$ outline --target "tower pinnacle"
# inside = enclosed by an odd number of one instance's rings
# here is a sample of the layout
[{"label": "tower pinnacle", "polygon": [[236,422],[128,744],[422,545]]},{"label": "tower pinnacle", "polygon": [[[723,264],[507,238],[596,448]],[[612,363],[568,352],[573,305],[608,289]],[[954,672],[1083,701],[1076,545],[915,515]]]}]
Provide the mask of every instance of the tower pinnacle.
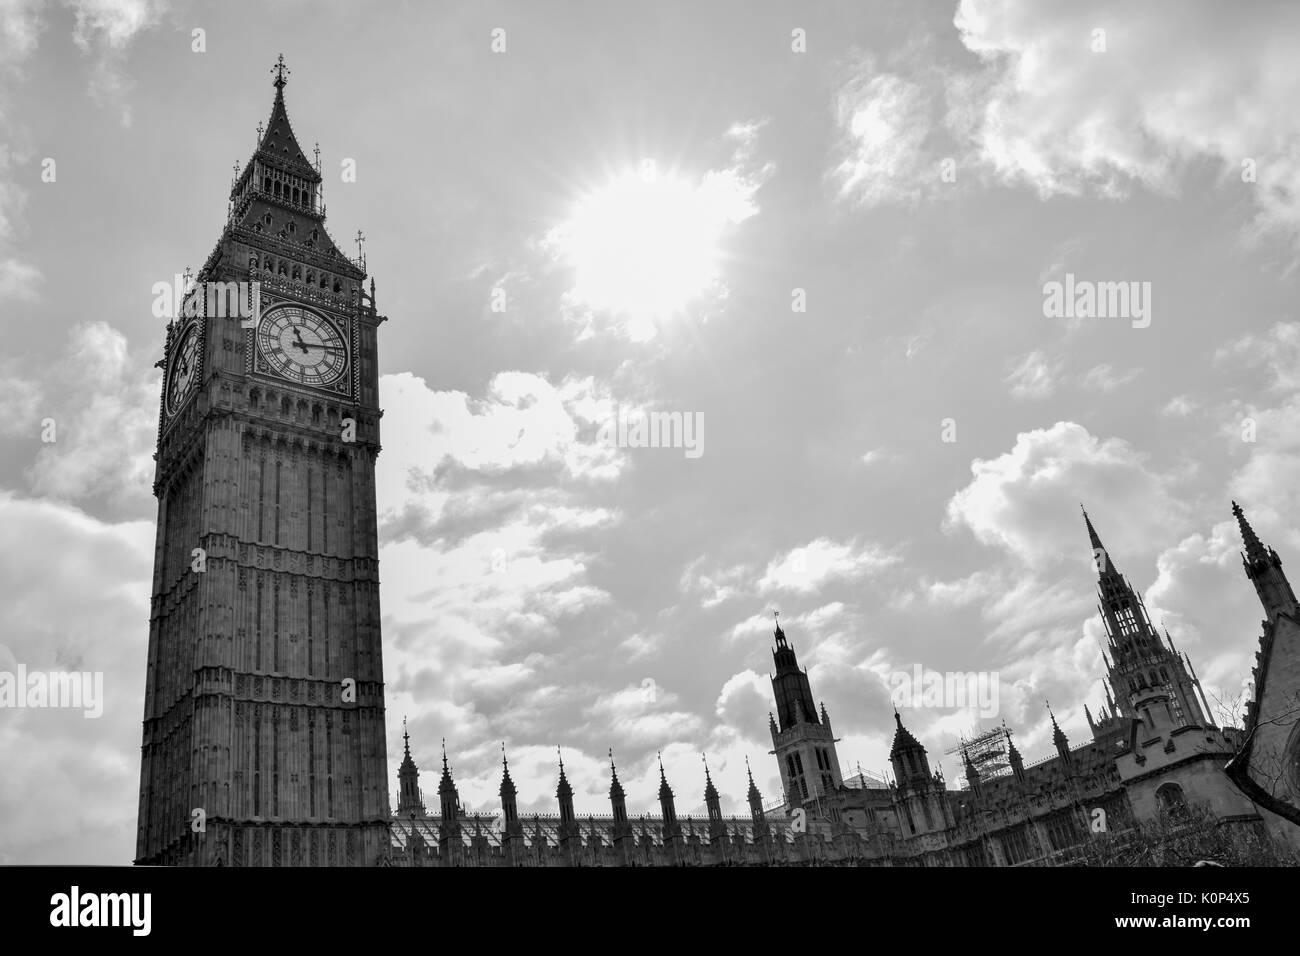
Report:
[{"label": "tower pinnacle", "polygon": [[272,67],[271,72],[276,74],[276,78],[273,83],[277,90],[283,89],[287,82],[285,76],[291,72],[285,65],[283,53],[279,53],[276,64]]},{"label": "tower pinnacle", "polygon": [[409,733],[405,717],[403,721],[404,756],[399,768],[399,795],[397,812],[402,816],[423,815],[425,811],[419,784],[419,770],[412,757],[409,744]]},{"label": "tower pinnacle", "polygon": [[1270,621],[1279,613],[1296,614],[1299,609],[1295,595],[1283,570],[1281,560],[1273,549],[1263,545],[1246,518],[1240,506],[1234,501],[1232,505],[1233,513],[1237,519],[1245,550],[1243,554],[1243,564],[1246,575],[1251,580]]},{"label": "tower pinnacle", "polygon": [[1267,560],[1268,554],[1263,545],[1251,526],[1238,503],[1234,500],[1232,504],[1232,511],[1237,520],[1240,532],[1245,548],[1245,555],[1248,560],[1254,562]]},{"label": "tower pinnacle", "polygon": [[1113,571],[1113,566],[1110,561],[1106,550],[1085,509],[1081,503],[1080,507],[1085,520],[1093,555],[1099,574],[1105,575],[1109,571]]}]

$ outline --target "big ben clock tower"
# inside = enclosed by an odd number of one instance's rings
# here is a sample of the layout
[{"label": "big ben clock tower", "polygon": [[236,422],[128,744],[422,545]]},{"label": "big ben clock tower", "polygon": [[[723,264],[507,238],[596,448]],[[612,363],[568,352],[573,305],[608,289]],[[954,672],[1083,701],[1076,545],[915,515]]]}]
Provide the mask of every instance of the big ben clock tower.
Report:
[{"label": "big ben clock tower", "polygon": [[231,191],[228,222],[179,314],[167,327],[155,485],[158,521],[150,619],[136,863],[165,865],[314,866],[374,865],[385,860],[389,848],[387,775],[374,469],[379,449],[376,331],[381,321],[362,261],[344,257],[326,232],[318,166],[307,160],[294,135],[284,104],[284,58],[275,67],[275,96],[269,124]]}]

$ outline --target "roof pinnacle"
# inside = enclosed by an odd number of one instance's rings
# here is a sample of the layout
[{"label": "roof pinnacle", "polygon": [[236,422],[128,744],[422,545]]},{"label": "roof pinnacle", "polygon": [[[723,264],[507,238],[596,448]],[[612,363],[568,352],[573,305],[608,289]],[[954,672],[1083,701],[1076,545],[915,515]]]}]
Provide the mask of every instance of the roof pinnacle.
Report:
[{"label": "roof pinnacle", "polygon": [[276,74],[276,78],[273,84],[280,91],[286,84],[285,76],[291,72],[285,65],[283,53],[280,53],[276,63],[270,71]]}]

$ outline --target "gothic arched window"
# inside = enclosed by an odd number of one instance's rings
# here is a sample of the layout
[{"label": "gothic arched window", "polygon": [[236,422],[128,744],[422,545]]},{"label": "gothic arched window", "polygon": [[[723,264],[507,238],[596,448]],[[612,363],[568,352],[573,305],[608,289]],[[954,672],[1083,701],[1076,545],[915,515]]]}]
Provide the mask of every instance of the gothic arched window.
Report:
[{"label": "gothic arched window", "polygon": [[1156,792],[1156,797],[1162,811],[1176,817],[1185,815],[1188,808],[1185,796],[1180,785],[1173,782],[1168,782],[1159,787]]}]

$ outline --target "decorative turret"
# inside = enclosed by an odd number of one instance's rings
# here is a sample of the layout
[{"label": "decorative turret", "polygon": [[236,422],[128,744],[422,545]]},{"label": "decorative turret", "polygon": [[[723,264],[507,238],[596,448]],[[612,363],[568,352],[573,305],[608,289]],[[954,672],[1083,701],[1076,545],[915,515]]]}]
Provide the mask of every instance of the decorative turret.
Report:
[{"label": "decorative turret", "polygon": [[906,827],[904,835],[935,831],[952,824],[951,809],[946,796],[946,786],[940,773],[931,773],[925,749],[902,724],[900,715],[895,708],[896,730],[890,756],[897,784],[895,796],[900,813],[900,823]]},{"label": "decorative turret", "polygon": [[460,811],[458,791],[453,781],[448,762],[444,738],[442,742],[442,774],[439,785],[440,813],[444,824],[455,824],[458,820]]},{"label": "decorative turret", "polygon": [[661,783],[658,793],[662,817],[664,824],[665,840],[677,832],[678,828],[674,802],[674,794],[667,781],[662,762],[662,754],[659,753],[659,766],[661,778]]},{"label": "decorative turret", "polygon": [[1050,704],[1046,704],[1049,714],[1053,730],[1053,742],[1057,752],[1067,771],[1073,770],[1072,756],[1067,738],[1059,726],[1050,708]]},{"label": "decorative turret", "polygon": [[561,827],[573,824],[576,818],[574,810],[572,788],[567,780],[560,750],[557,747],[557,755],[559,755],[559,777],[556,794],[559,805]]},{"label": "decorative turret", "polygon": [[899,712],[895,707],[896,732],[890,753],[890,759],[898,785],[901,790],[914,789],[927,789],[933,781],[925,749],[902,724]]},{"label": "decorative turret", "polygon": [[1239,505],[1234,501],[1231,507],[1237,520],[1245,548],[1242,554],[1244,571],[1254,586],[1266,613],[1266,619],[1271,622],[1280,613],[1296,615],[1298,610],[1296,598],[1282,568],[1282,561],[1271,547],[1266,548],[1258,538]]},{"label": "decorative turret", "polygon": [[722,818],[719,794],[712,781],[707,762],[707,756],[702,754],[706,776],[706,785],[704,791],[704,796],[708,818],[712,822],[719,822]]},{"label": "decorative turret", "polygon": [[1003,728],[1008,747],[1008,762],[1013,772],[1014,777],[1018,782],[1023,784],[1025,781],[1025,770],[1022,757],[1015,745],[1010,730],[1006,727],[1004,722]]},{"label": "decorative turret", "polygon": [[762,800],[761,795],[754,781],[748,758],[746,756],[746,764],[749,783],[747,798],[753,823],[757,831],[765,822]]},{"label": "decorative turret", "polygon": [[616,824],[622,824],[627,822],[626,802],[624,790],[618,778],[611,747],[609,751],[611,774],[610,796],[613,818]]},{"label": "decorative turret", "polygon": [[499,792],[503,813],[504,831],[505,835],[511,835],[518,826],[517,801],[516,788],[510,775],[509,771],[504,742],[502,742],[502,758],[503,772]]},{"label": "decorative turret", "polygon": [[425,811],[419,786],[419,771],[411,756],[406,720],[403,718],[404,758],[399,767],[399,801],[397,811],[400,816],[424,816]]}]

